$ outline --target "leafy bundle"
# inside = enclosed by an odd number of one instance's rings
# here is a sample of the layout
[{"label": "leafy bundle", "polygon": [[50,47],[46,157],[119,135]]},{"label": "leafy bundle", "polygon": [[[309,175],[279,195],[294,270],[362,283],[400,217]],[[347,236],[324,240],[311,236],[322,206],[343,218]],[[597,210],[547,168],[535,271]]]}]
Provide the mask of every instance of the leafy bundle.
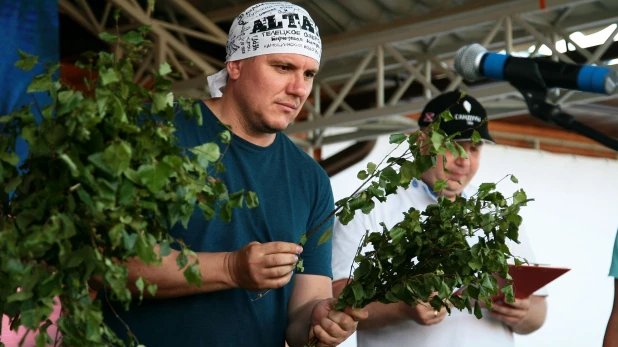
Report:
[{"label": "leafy bundle", "polygon": [[[487,183],[481,185],[477,193],[468,199],[459,196],[453,201],[440,196],[437,204],[430,205],[424,212],[411,208],[403,215],[403,220],[389,229],[381,222],[382,231],[367,231],[358,249],[351,272],[352,277],[339,296],[336,310],[348,307],[363,307],[373,302],[392,303],[402,301],[412,306],[428,301],[436,311],[445,306],[450,313],[449,302],[459,309],[467,308],[471,313],[474,305],[474,314],[480,319],[482,315],[479,300],[491,307],[491,297],[503,291],[508,301],[513,301],[513,287],[509,285],[499,289],[494,273],[509,280],[507,259],[513,257],[507,245],[507,240],[518,242],[518,230],[522,220],[518,210],[529,201],[524,191],[519,189],[510,199],[495,191],[497,184]],[[450,151],[454,157],[467,156],[464,149],[439,129],[439,121],[427,129],[410,135],[396,134],[391,136],[391,143],[401,144],[407,143],[408,147],[401,156],[388,158],[385,168],[370,162],[358,175],[369,187],[337,202],[339,209],[337,216],[343,224],[347,224],[354,216],[356,209],[368,214],[375,206],[374,199],[384,203],[389,195],[408,188],[412,179],[420,179],[422,174],[436,164],[437,157]],[[435,184],[434,191],[438,192],[447,186],[447,182],[438,180]],[[439,116],[446,122],[453,118],[447,110]],[[453,291],[465,285],[462,297],[452,295]],[[481,137],[474,131],[473,141],[478,142]],[[517,182],[515,177],[511,176],[512,182]],[[516,257],[515,263],[522,263]]]},{"label": "leafy bundle", "polygon": [[[253,207],[259,202],[253,192],[229,192],[225,184],[214,176],[224,168],[221,161],[223,152],[217,143],[207,143],[195,148],[182,148],[178,146],[173,119],[183,114],[201,124],[200,106],[192,100],[174,97],[170,90],[171,68],[165,63],[154,74],[152,87],[148,90],[133,82],[134,64],[139,63],[146,46],[150,44],[145,38],[149,28],[144,27],[119,37],[103,32],[101,39],[115,43],[126,52],[123,59],[105,52],[87,54],[88,62],[79,66],[89,71],[93,78],[85,80],[87,92],[72,90],[52,78],[58,66],[46,66],[46,73],[36,77],[28,87],[28,92],[49,92],[53,103],[42,107],[27,107],[0,118],[5,127],[0,134],[0,186],[5,194],[13,194],[9,204],[0,207],[0,312],[10,317],[14,328],[20,326],[39,331],[37,346],[54,342],[46,332],[55,298],[60,298],[63,312],[58,322],[65,345],[87,346],[122,344],[103,323],[100,299],[90,301],[88,281],[96,275],[105,287],[105,299],[118,300],[127,308],[133,297],[127,287],[128,271],[122,263],[136,256],[147,264],[159,264],[162,256],[170,255],[172,243],[177,242],[180,250],[176,260],[188,281],[199,286],[201,275],[196,263],[190,260],[194,253],[168,233],[171,224],[181,223],[186,226],[197,204],[207,219],[217,216],[228,222],[231,218],[232,208],[244,206]],[[29,155],[20,167],[15,151],[16,140],[20,136],[29,144]],[[20,52],[22,59],[15,65],[29,71],[37,62],[37,57]],[[154,296],[157,288],[140,277],[133,283],[143,295],[145,289]],[[231,134],[227,130],[220,135],[221,142],[230,144]]]}]

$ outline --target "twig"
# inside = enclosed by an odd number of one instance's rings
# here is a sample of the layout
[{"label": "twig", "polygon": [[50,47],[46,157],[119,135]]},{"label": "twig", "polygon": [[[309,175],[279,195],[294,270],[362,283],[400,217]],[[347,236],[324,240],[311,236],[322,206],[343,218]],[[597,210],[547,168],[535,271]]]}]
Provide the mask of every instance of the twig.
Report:
[{"label": "twig", "polygon": [[131,330],[127,324],[118,314],[114,308],[109,301],[107,291],[107,289],[104,285],[104,293],[106,302],[113,313],[116,317],[125,327],[129,333],[133,338],[137,345],[139,345],[139,342],[137,338]]}]

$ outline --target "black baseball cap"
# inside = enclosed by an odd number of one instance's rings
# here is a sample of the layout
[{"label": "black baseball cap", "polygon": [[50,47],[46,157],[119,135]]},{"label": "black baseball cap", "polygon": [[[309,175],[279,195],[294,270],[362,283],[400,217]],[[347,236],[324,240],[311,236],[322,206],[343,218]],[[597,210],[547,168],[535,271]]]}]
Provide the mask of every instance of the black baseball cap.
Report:
[{"label": "black baseball cap", "polygon": [[448,135],[452,135],[459,132],[453,139],[459,141],[471,140],[474,129],[478,132],[483,141],[495,144],[495,142],[489,133],[487,119],[487,113],[483,106],[474,98],[466,93],[462,98],[462,91],[453,91],[439,95],[428,102],[422,112],[418,121],[418,124],[421,129],[426,127],[436,120],[441,113],[448,109],[453,116],[453,120],[447,121],[441,120],[440,125],[440,129]]}]

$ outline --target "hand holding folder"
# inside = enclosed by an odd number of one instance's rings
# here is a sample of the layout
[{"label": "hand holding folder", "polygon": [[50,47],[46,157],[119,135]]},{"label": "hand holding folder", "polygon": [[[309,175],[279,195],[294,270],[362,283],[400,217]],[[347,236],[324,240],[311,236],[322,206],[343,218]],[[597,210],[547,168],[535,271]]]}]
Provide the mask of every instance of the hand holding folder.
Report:
[{"label": "hand holding folder", "polygon": [[[509,273],[512,278],[511,282],[513,286],[514,296],[519,299],[526,298],[528,297],[538,290],[570,270],[569,268],[534,265],[520,265],[518,266],[509,264]],[[496,274],[495,277],[497,278],[499,287],[501,288],[507,284],[507,281]],[[493,301],[501,300],[504,296],[504,295],[501,291],[499,295],[492,297]],[[453,294],[455,295],[461,295],[465,287],[462,287]],[[482,302],[483,308],[485,306]]]}]

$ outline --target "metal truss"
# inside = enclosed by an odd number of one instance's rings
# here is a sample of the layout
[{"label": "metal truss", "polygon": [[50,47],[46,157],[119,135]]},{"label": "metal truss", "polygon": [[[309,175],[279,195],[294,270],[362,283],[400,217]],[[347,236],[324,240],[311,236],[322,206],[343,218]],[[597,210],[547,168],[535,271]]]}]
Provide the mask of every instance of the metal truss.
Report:
[{"label": "metal truss", "polygon": [[[618,28],[608,37],[605,43],[592,50],[581,48],[568,36],[577,31],[592,33],[618,22],[618,4],[608,1],[577,1],[555,0],[547,2],[547,9],[540,11],[538,1],[496,1],[481,2],[476,8],[462,7],[455,13],[432,18],[419,18],[391,24],[382,28],[368,28],[352,35],[346,34],[326,39],[321,69],[314,87],[313,102],[305,104],[311,117],[290,126],[286,132],[290,134],[309,132],[309,139],[303,141],[303,145],[317,146],[343,141],[372,138],[382,134],[415,130],[417,123],[404,116],[420,112],[427,101],[441,91],[459,89],[467,92],[479,99],[487,107],[491,120],[528,113],[526,106],[518,92],[507,83],[491,82],[469,87],[452,69],[452,59],[458,48],[473,43],[479,43],[493,51],[504,50],[508,53],[526,50],[533,45],[537,48],[529,55],[535,56],[543,44],[552,50],[552,59],[572,63],[571,54],[559,52],[555,47],[556,42],[563,39],[578,53],[585,58],[584,64],[604,65],[608,62],[600,60],[614,41]],[[615,97],[578,92],[557,90],[552,100],[564,107],[591,103]],[[353,99],[355,93],[374,100],[370,103],[364,102],[365,107],[356,108],[345,99]],[[324,130],[333,127],[348,128],[349,132],[329,136]],[[327,104],[320,100],[320,94],[329,96],[331,101]],[[410,93],[409,89],[413,82],[417,83],[417,93]]]},{"label": "metal truss", "polygon": [[[214,22],[198,10],[186,0],[156,1],[156,7],[157,16],[153,17],[153,12],[146,1],[128,0],[108,0],[100,1],[95,9],[92,2],[84,0],[59,0],[60,9],[64,11],[82,26],[96,36],[103,31],[116,34],[117,30],[121,33],[131,30],[143,25],[151,26],[150,36],[153,43],[152,48],[141,65],[136,69],[136,81],[143,83],[148,80],[148,72],[157,69],[162,62],[167,62],[182,76],[182,80],[189,80],[195,78],[201,78],[216,72],[224,66],[223,62],[193,48],[190,42],[197,42],[201,41],[225,47],[227,40],[227,34]],[[120,25],[116,29],[112,14],[115,8],[120,9],[122,17],[119,21]],[[179,23],[178,18],[181,14],[184,19],[183,23]]]},{"label": "metal truss", "polygon": [[[530,55],[537,55],[540,47],[544,45],[552,49],[552,59],[571,63],[578,53],[579,63],[604,65],[603,56],[611,46],[618,29],[608,36],[607,41],[593,50],[580,47],[569,36],[575,32],[591,33],[618,22],[618,3],[614,0],[546,0],[546,9],[539,9],[539,0],[479,0],[458,7],[412,17],[404,17],[383,24],[371,25],[323,38],[323,58],[311,99],[304,105],[309,117],[290,126],[286,133],[308,133],[307,139],[297,140],[302,146],[311,147],[345,141],[372,138],[382,134],[414,130],[417,122],[404,116],[420,112],[428,99],[443,91],[458,89],[468,92],[484,103],[492,120],[527,113],[524,103],[516,90],[506,83],[493,82],[468,86],[452,69],[454,53],[461,47],[473,43],[479,43],[493,51],[519,52],[533,46],[537,47]],[[212,12],[202,13],[187,0],[157,0],[154,15],[148,7],[148,1],[128,0],[103,0],[97,3],[86,0],[59,0],[60,8],[95,35],[103,31],[117,32],[111,14],[118,7],[123,17],[119,28],[122,32],[144,25],[151,25],[152,50],[137,70],[136,77],[139,82],[147,82],[148,74],[166,60],[183,77],[174,84],[173,91],[194,97],[208,97],[205,77],[223,67],[224,63],[198,47],[203,43],[225,47],[227,36],[216,23],[231,19],[253,2],[240,4]],[[576,92],[557,91],[552,100],[566,107],[592,103],[614,97]],[[563,39],[567,41],[573,52],[559,53],[554,44]],[[325,128],[339,128],[334,136]]]}]

